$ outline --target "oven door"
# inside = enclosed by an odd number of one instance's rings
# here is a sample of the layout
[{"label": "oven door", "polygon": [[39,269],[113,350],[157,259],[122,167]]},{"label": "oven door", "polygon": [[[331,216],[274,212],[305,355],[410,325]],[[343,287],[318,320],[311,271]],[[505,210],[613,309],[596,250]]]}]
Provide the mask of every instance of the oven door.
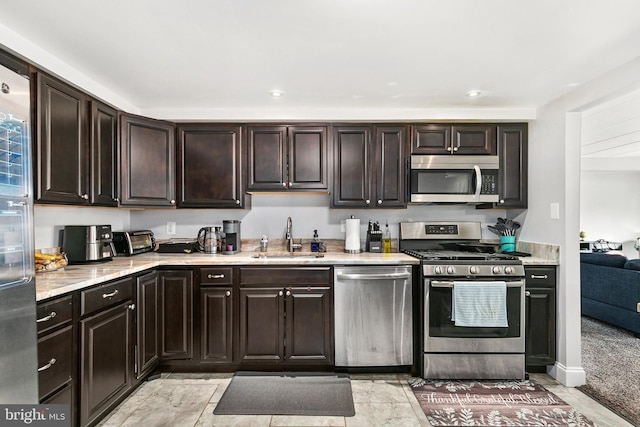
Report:
[{"label": "oven door", "polygon": [[410,172],[410,201],[420,203],[477,203],[498,202],[498,156],[412,156]]},{"label": "oven door", "polygon": [[[469,353],[513,353],[524,352],[525,346],[524,328],[525,314],[525,280],[505,280],[507,288],[506,298],[507,318],[508,327],[464,327],[456,326],[452,320],[452,303],[453,281],[444,281],[432,279],[425,279],[424,285],[425,293],[424,352]],[[503,281],[503,279],[492,278],[488,280],[498,280]],[[489,279],[476,279],[485,281]]]}]

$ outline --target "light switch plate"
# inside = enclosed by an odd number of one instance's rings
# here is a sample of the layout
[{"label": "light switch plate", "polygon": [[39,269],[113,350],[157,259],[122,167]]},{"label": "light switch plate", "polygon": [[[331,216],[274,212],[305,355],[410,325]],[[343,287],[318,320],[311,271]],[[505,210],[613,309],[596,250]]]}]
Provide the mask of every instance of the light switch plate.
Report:
[{"label": "light switch plate", "polygon": [[558,202],[554,202],[550,204],[550,218],[553,219],[560,219],[560,207]]},{"label": "light switch plate", "polygon": [[176,233],[176,223],[174,222],[167,222],[167,235],[175,235]]}]

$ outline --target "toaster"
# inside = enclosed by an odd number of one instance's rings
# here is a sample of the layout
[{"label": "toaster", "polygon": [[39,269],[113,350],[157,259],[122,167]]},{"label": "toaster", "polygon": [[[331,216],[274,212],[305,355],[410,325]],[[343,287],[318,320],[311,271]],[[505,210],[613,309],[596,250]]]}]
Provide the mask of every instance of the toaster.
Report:
[{"label": "toaster", "polygon": [[148,230],[140,230],[136,231],[131,231],[113,232],[113,244],[117,255],[122,256],[130,256],[153,251],[155,246],[155,239],[152,231]]}]

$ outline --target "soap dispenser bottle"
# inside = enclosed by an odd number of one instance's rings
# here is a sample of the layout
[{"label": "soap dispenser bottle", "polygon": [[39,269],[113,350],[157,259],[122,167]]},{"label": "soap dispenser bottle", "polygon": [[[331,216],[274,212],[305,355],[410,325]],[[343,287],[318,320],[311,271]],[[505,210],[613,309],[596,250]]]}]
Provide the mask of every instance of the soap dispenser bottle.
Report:
[{"label": "soap dispenser bottle", "polygon": [[320,241],[318,235],[317,230],[314,230],[313,238],[311,242],[311,252],[319,252],[320,250]]}]

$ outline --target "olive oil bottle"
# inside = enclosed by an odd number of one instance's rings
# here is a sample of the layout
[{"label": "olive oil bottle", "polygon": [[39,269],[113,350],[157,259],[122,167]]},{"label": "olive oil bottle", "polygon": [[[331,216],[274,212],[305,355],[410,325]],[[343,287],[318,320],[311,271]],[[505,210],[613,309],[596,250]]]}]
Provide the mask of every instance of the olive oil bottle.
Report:
[{"label": "olive oil bottle", "polygon": [[390,230],[388,225],[388,221],[387,221],[383,235],[382,242],[382,252],[385,253],[391,253],[391,235]]}]

